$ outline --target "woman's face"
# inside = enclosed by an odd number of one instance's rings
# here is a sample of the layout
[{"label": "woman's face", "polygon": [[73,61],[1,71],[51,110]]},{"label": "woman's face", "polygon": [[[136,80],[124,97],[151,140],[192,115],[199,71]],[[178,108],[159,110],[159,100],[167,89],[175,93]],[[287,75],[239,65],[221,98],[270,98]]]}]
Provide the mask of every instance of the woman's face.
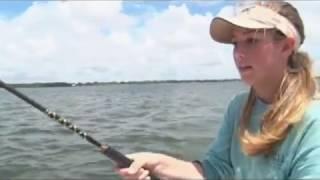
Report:
[{"label": "woman's face", "polygon": [[277,81],[282,79],[285,70],[287,66],[287,62],[288,56],[286,56],[285,44],[281,41],[275,41],[273,31],[267,30],[251,30],[239,28],[233,31],[233,36],[234,50],[233,52],[235,63],[239,71],[241,78],[244,82],[250,86],[260,86],[267,83],[277,82]]}]

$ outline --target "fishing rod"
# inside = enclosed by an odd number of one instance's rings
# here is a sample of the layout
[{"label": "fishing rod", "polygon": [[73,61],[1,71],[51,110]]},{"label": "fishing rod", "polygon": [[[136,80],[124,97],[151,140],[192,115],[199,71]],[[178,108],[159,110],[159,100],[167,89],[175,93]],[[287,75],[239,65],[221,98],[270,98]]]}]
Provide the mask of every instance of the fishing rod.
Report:
[{"label": "fishing rod", "polygon": [[[106,144],[102,144],[89,135],[88,133],[82,130],[70,121],[64,118],[56,113],[51,111],[40,104],[20,92],[14,88],[8,85],[1,80],[0,81],[0,87],[2,87],[13,94],[26,102],[45,114],[50,118],[56,121],[62,125],[66,127],[77,134],[90,143],[96,146],[100,149],[100,152],[112,160],[117,164],[119,168],[126,168],[130,166],[133,161],[120,152],[110,146]],[[157,177],[151,176],[151,180],[159,180]]]}]

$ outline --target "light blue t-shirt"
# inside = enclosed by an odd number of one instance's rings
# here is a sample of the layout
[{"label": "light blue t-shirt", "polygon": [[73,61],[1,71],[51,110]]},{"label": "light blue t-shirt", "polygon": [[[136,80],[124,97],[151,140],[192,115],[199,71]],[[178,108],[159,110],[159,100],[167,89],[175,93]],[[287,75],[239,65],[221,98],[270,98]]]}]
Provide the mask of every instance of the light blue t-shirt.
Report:
[{"label": "light blue t-shirt", "polygon": [[[223,123],[216,139],[211,146],[208,152],[203,159],[199,161],[203,169],[206,179],[303,179],[307,178],[314,179],[320,179],[320,101],[312,101],[304,116],[302,121],[293,127],[290,131],[287,137],[276,149],[275,153],[268,156],[264,155],[248,156],[243,153],[240,146],[239,131],[239,124],[240,115],[248,97],[248,93],[244,93],[235,97],[230,103],[225,114]],[[260,128],[261,117],[269,106],[258,99],[254,107],[251,118],[249,127],[251,131],[257,132]]]}]

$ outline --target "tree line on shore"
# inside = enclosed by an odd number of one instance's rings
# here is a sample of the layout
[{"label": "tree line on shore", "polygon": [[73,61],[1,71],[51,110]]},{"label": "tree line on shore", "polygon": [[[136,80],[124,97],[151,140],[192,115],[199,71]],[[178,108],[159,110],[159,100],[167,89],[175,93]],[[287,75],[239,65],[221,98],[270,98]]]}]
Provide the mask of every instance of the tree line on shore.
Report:
[{"label": "tree line on shore", "polygon": [[212,82],[216,82],[235,81],[239,81],[239,79],[227,79],[225,80],[158,80],[138,81],[122,81],[102,82],[80,82],[76,83],[64,82],[47,82],[27,83],[18,83],[10,84],[11,86],[16,87],[26,88],[27,87],[66,87],[85,86],[97,86],[101,85],[120,84],[141,84],[160,83],[191,83]]},{"label": "tree line on shore", "polygon": [[[221,80],[156,80],[136,81],[122,81],[102,82],[80,82],[76,83],[64,82],[46,82],[26,83],[18,83],[10,84],[11,86],[20,88],[37,87],[66,87],[85,86],[99,86],[117,84],[142,84],[161,83],[197,83],[216,82],[224,82],[237,81],[241,81],[238,79],[223,79]],[[320,76],[318,76],[317,79],[320,84]]]}]

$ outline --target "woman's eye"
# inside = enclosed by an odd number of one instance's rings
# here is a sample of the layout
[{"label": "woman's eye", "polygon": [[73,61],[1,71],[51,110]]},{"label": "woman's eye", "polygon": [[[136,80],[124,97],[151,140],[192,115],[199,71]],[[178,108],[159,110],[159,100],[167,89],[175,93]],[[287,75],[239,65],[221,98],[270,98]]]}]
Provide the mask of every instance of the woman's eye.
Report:
[{"label": "woman's eye", "polygon": [[230,42],[235,46],[237,45],[237,42],[235,41]]},{"label": "woman's eye", "polygon": [[255,44],[258,40],[253,38],[249,38],[245,41],[247,41],[247,43],[251,44]]}]

